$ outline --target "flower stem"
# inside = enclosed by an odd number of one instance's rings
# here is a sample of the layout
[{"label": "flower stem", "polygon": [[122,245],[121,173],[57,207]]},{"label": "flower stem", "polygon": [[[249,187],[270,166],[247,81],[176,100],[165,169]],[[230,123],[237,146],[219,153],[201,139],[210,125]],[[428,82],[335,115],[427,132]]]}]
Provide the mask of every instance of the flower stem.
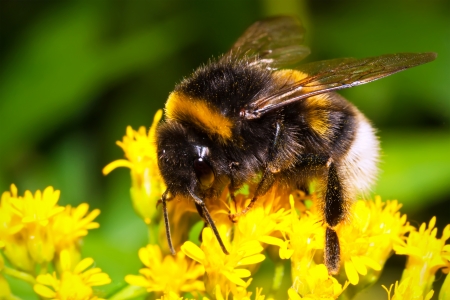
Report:
[{"label": "flower stem", "polygon": [[148,293],[145,288],[136,286],[128,285],[127,286],[120,290],[119,291],[108,298],[110,300],[122,300],[131,299],[144,295]]},{"label": "flower stem", "polygon": [[157,226],[154,225],[153,222],[147,225],[148,231],[148,243],[151,244],[156,244],[158,243],[157,234]]},{"label": "flower stem", "polygon": [[5,274],[24,281],[29,283],[33,285],[36,283],[35,278],[31,275],[25,272],[19,271],[5,266],[2,271]]}]

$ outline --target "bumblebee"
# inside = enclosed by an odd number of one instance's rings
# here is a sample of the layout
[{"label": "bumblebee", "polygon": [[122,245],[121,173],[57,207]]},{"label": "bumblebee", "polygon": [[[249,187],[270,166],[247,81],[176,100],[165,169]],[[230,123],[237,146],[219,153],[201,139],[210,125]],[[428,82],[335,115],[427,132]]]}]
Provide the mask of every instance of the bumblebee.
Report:
[{"label": "bumblebee", "polygon": [[249,206],[239,214],[244,214],[250,209],[260,196],[265,194],[276,181],[307,192],[307,188],[314,179],[319,182],[323,196],[322,211],[326,226],[325,263],[331,275],[337,273],[340,265],[340,250],[338,236],[333,228],[348,216],[349,205],[358,193],[368,191],[376,178],[379,153],[379,143],[372,125],[358,109],[334,91],[367,83],[436,59],[436,53],[399,53],[361,59],[349,58],[333,59],[301,65],[297,64],[311,52],[303,44],[304,29],[298,21],[291,17],[282,16],[258,21],[249,27],[226,54],[197,69],[191,76],[184,79],[169,96],[165,106],[165,121],[158,126],[156,142],[159,169],[167,187],[161,199],[168,243],[171,251],[175,253],[171,239],[166,202],[179,195],[193,199],[199,213],[211,228],[223,250],[228,253],[205,204],[206,199],[214,198],[228,186],[232,199],[234,191],[257,177],[259,181]]}]

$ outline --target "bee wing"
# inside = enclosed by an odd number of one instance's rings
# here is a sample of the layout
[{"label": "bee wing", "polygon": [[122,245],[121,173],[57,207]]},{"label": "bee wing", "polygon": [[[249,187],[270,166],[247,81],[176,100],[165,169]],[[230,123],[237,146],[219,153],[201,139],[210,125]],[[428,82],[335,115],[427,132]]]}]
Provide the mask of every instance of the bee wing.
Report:
[{"label": "bee wing", "polygon": [[245,58],[250,59],[254,58],[253,64],[262,64],[266,67],[272,69],[277,69],[285,66],[294,65],[311,53],[308,47],[302,45],[305,31],[300,22],[296,18],[285,16],[279,16],[270,18],[256,22],[247,29],[222,59],[226,59],[230,57],[237,58]]},{"label": "bee wing", "polygon": [[361,59],[349,58],[345,58],[322,61],[306,64],[295,69],[307,74],[307,77],[297,82],[283,86],[280,90],[269,96],[254,101],[244,108],[245,119],[255,119],[270,111],[312,96],[367,83],[393,74],[434,60],[437,54],[431,53],[405,53],[391,54],[368,58]]}]

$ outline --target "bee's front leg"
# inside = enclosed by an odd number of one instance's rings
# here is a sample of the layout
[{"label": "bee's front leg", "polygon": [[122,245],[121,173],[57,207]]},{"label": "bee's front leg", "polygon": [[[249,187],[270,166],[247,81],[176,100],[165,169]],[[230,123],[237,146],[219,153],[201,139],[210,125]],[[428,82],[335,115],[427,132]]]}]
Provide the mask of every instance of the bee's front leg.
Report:
[{"label": "bee's front leg", "polygon": [[256,189],[253,197],[250,203],[241,212],[233,214],[229,214],[229,217],[232,222],[237,222],[238,218],[239,217],[246,214],[255,204],[259,196],[264,195],[272,186],[275,180],[272,170],[274,169],[273,164],[280,145],[280,137],[282,134],[283,129],[283,125],[281,119],[275,123],[275,132],[273,140],[271,146],[268,150],[268,156],[262,175],[261,179]]}]

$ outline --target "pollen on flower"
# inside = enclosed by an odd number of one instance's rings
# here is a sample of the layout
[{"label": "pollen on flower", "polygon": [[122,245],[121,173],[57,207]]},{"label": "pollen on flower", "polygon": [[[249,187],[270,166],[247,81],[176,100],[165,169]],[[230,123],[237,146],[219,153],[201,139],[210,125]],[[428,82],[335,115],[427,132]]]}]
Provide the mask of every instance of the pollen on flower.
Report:
[{"label": "pollen on flower", "polygon": [[187,292],[196,293],[204,291],[204,283],[199,279],[204,275],[204,270],[203,266],[190,259],[181,251],[177,253],[175,257],[171,255],[163,256],[161,250],[158,245],[148,245],[139,250],[139,257],[145,267],[139,270],[140,275],[127,275],[124,280],[131,285],[140,286],[146,288],[148,292],[155,292],[160,295],[165,295],[166,299],[171,299],[175,296],[179,298],[179,294]]},{"label": "pollen on flower", "polygon": [[60,265],[63,267],[59,276],[55,273],[51,274],[45,274],[39,275],[36,279],[36,283],[34,286],[34,291],[43,298],[50,299],[73,299],[96,300],[101,300],[95,294],[92,287],[108,284],[112,281],[107,274],[102,272],[100,268],[90,268],[94,262],[92,258],[86,258],[75,265],[71,262],[70,255],[67,250],[61,251],[60,260]]}]

